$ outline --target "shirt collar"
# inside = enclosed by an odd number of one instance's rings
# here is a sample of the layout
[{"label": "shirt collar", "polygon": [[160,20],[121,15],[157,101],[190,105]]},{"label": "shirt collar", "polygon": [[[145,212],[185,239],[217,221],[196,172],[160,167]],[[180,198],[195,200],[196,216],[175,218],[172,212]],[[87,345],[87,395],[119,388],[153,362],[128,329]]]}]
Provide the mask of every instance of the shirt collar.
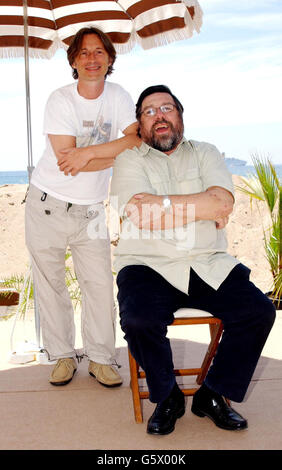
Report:
[{"label": "shirt collar", "polygon": [[155,149],[150,146],[144,142],[143,141],[141,145],[139,148],[140,153],[144,156],[148,155],[151,152],[158,153],[165,156],[169,157],[175,154],[182,145],[188,143],[187,139],[184,137],[183,136],[180,142],[177,147],[172,154],[168,155],[165,154],[165,153]]}]

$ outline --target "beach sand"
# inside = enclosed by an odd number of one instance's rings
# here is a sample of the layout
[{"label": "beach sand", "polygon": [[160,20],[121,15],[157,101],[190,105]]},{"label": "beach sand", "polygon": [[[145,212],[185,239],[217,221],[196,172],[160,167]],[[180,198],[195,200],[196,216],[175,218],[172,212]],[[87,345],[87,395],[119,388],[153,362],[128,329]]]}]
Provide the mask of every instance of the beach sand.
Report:
[{"label": "beach sand", "polygon": [[[266,292],[270,290],[272,285],[272,278],[265,255],[263,240],[262,220],[266,228],[269,223],[269,217],[266,209],[263,203],[259,203],[258,208],[255,203],[251,208],[249,198],[235,188],[235,197],[236,201],[233,212],[229,219],[229,222],[226,229],[229,247],[227,251],[251,269],[251,279],[262,291]],[[25,205],[23,201],[27,187],[27,185],[4,185],[0,187],[0,280],[15,275],[25,274],[29,261],[28,253],[25,246],[24,223],[24,215]],[[242,184],[239,176],[233,176],[233,180],[235,187]]]}]

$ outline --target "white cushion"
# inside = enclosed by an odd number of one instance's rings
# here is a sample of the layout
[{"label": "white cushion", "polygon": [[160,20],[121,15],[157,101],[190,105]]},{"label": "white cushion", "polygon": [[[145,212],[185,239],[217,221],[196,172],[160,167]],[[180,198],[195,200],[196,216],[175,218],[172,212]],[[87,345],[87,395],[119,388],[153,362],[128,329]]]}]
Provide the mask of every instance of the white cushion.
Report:
[{"label": "white cushion", "polygon": [[177,318],[190,317],[188,318],[197,317],[210,317],[214,316],[209,313],[209,312],[197,309],[189,308],[181,308],[174,312],[174,317]]}]

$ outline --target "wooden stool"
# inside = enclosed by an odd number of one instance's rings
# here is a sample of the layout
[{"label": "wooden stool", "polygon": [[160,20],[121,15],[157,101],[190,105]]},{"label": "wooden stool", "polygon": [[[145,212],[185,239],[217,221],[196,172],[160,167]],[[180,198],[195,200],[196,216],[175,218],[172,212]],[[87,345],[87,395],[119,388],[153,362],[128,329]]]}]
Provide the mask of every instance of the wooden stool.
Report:
[{"label": "wooden stool", "polygon": [[[210,342],[207,351],[200,368],[188,369],[175,369],[174,372],[176,376],[196,376],[196,382],[199,386],[203,383],[213,358],[216,352],[223,330],[223,325],[220,319],[213,316],[209,313],[205,311],[189,308],[181,308],[174,313],[175,318],[173,322],[170,326],[183,325],[208,324],[210,329]],[[143,418],[141,400],[149,397],[149,391],[140,391],[139,386],[139,379],[144,379],[146,376],[144,372],[139,370],[139,366],[128,349],[131,382],[130,384],[132,392],[133,405],[134,409],[135,419],[137,423],[143,423]],[[191,396],[196,392],[197,388],[183,388],[182,391],[186,396]]]}]

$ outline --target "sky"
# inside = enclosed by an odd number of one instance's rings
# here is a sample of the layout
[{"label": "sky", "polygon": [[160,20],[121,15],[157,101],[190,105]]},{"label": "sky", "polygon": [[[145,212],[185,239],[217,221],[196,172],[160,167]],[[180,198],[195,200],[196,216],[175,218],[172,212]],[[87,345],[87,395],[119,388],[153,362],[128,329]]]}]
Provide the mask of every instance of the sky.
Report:
[{"label": "sky", "polygon": [[[145,51],[136,46],[130,53],[118,56],[110,80],[118,83],[128,90],[135,103],[140,94],[148,85],[167,84],[184,105],[185,137],[212,143],[228,158],[239,158],[251,165],[253,153],[268,157],[276,164],[282,164],[282,0],[199,0],[203,13],[203,23],[200,34],[194,33],[192,38]],[[1,81],[0,94],[1,146],[0,171],[26,170],[28,157],[26,129],[25,72],[23,58],[15,59],[0,59],[0,71]],[[45,142],[42,132],[43,116],[45,104],[52,91],[73,81],[65,51],[61,49],[50,59],[30,59],[30,78],[32,149],[33,165],[37,163],[44,149]]]}]

